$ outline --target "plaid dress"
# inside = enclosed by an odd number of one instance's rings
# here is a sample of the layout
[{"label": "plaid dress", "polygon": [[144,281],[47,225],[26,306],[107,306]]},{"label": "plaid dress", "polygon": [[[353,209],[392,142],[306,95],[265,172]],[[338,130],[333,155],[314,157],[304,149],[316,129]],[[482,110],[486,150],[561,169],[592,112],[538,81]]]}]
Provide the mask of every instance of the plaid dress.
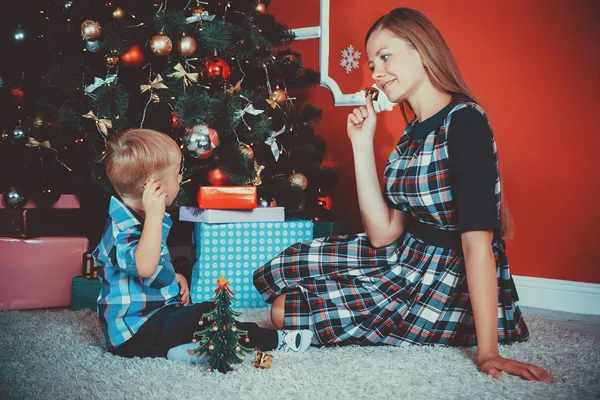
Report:
[{"label": "plaid dress", "polygon": [[[382,248],[373,248],[365,233],[316,239],[297,243],[254,272],[254,284],[265,300],[270,303],[279,295],[286,293],[284,326],[290,329],[311,329],[315,332],[314,344],[331,345],[404,345],[415,344],[476,345],[474,321],[467,285],[464,259],[460,252],[425,243],[410,230],[396,242]],[[483,114],[483,110],[475,103],[461,103],[452,107],[441,124],[422,139],[412,139],[410,133],[416,121],[409,124],[389,158],[384,173],[385,194],[392,207],[411,214],[416,221],[444,230],[460,231],[450,176],[447,130],[453,113],[465,107],[473,107]],[[520,310],[515,301],[504,241],[495,239],[492,246],[496,264],[498,288],[498,341],[502,343],[527,340],[528,332]],[[495,142],[493,142],[497,176],[495,188],[498,216],[500,204],[500,181]]]}]

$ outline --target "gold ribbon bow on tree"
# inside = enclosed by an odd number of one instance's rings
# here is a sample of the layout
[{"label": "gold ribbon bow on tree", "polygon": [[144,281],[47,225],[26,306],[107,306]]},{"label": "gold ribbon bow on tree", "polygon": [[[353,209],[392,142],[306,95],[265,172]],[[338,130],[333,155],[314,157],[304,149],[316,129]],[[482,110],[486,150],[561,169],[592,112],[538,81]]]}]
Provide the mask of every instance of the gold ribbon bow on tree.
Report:
[{"label": "gold ribbon bow on tree", "polygon": [[146,91],[151,91],[155,89],[168,89],[168,87],[163,83],[163,79],[159,73],[155,78],[150,84],[146,85],[140,85],[140,89],[142,94]]},{"label": "gold ribbon bow on tree", "polygon": [[87,114],[81,115],[85,118],[92,119],[94,120],[99,131],[105,136],[106,136],[108,131],[107,128],[111,128],[113,127],[112,122],[110,119],[99,118],[92,112],[94,111],[89,111]]},{"label": "gold ribbon bow on tree", "polygon": [[29,142],[24,145],[30,148],[37,147],[42,147],[54,150],[56,150],[51,147],[49,140],[43,141],[44,142],[39,142],[35,139],[31,137],[28,137],[28,141]]},{"label": "gold ribbon bow on tree", "polygon": [[179,62],[178,64],[174,66],[175,72],[172,73],[167,76],[177,78],[181,78],[183,79],[186,86],[190,85],[193,83],[198,83],[199,73],[188,73]]},{"label": "gold ribbon bow on tree", "polygon": [[262,180],[260,175],[265,167],[264,165],[259,165],[256,160],[254,160],[254,164],[255,176],[253,180],[253,184],[256,186],[260,186],[262,184]]}]

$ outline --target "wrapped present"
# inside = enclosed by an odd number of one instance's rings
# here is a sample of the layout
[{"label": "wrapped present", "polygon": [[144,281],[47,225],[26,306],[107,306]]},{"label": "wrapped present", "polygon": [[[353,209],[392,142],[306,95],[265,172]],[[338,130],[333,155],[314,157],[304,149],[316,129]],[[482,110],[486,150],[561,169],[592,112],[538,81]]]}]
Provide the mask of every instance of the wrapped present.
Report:
[{"label": "wrapped present", "polygon": [[263,207],[251,209],[237,210],[203,209],[195,207],[181,206],[180,209],[179,219],[182,221],[194,222],[213,223],[251,222],[281,222],[285,220],[285,207]]},{"label": "wrapped present", "polygon": [[24,239],[0,237],[0,303],[0,310],[17,309],[28,309],[58,307],[68,307],[71,302],[71,290],[72,278],[81,274],[83,252],[87,252],[89,243],[87,237],[42,237],[34,239]]},{"label": "wrapped present", "polygon": [[97,301],[101,288],[101,281],[98,279],[91,279],[81,276],[77,276],[72,278],[71,297],[71,310],[75,311],[83,309],[89,309],[93,311],[97,311]]},{"label": "wrapped present", "polygon": [[0,209],[0,236],[21,238],[25,238],[27,235],[27,210],[23,209]]},{"label": "wrapped present", "polygon": [[349,234],[353,232],[353,222],[350,220],[339,220],[337,221],[314,221],[314,237],[317,238],[328,237]]},{"label": "wrapped present", "polygon": [[202,209],[252,209],[257,207],[257,190],[256,186],[200,186],[197,196],[198,207]]},{"label": "wrapped present", "polygon": [[219,224],[195,223],[193,236],[196,260],[192,268],[191,295],[192,302],[197,303],[211,300],[214,296],[213,281],[223,275],[228,276],[230,289],[233,291],[235,299],[234,308],[260,308],[268,306],[253,286],[253,272],[276,256],[286,248],[300,241],[312,239],[313,235],[313,222],[305,220],[290,220],[282,222],[256,222]]}]

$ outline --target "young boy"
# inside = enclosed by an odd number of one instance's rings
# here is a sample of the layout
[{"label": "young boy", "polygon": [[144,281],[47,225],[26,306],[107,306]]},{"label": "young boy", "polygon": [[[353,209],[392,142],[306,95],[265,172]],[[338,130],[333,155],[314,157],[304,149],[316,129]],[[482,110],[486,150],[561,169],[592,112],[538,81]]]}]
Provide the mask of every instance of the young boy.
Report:
[{"label": "young boy", "polygon": [[[108,141],[105,162],[107,176],[119,196],[110,199],[109,215],[101,241],[92,254],[98,265],[102,287],[98,299],[98,313],[109,353],[125,357],[165,357],[178,360],[199,361],[192,349],[198,345],[192,342],[194,332],[199,330],[199,322],[204,314],[214,308],[211,302],[190,304],[189,289],[185,278],[174,271],[166,244],[172,221],[165,208],[172,203],[178,192],[182,178],[180,169],[182,158],[180,149],[173,139],[163,133],[146,129],[132,129],[116,135]],[[246,346],[265,350],[304,351],[310,344],[312,332],[308,330],[294,331],[277,331],[260,327],[253,323],[237,322],[240,328],[248,331]]]}]

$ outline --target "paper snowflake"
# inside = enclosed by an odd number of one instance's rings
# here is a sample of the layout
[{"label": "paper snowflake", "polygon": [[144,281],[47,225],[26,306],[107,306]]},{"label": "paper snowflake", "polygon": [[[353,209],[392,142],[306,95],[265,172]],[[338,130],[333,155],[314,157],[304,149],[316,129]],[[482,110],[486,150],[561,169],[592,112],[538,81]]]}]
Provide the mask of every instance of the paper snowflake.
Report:
[{"label": "paper snowflake", "polygon": [[347,74],[351,72],[352,69],[358,69],[359,65],[358,60],[360,57],[360,52],[355,50],[352,45],[349,45],[347,49],[341,51],[342,59],[340,63],[341,67],[345,68]]}]

